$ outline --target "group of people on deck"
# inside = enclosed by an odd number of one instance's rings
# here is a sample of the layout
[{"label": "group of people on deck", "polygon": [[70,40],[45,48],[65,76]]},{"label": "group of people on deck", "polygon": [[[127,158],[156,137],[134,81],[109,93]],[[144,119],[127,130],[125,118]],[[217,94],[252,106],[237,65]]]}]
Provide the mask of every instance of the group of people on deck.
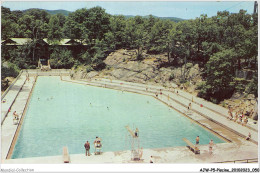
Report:
[{"label": "group of people on deck", "polygon": [[[100,150],[102,146],[101,142],[101,138],[97,137],[96,138],[94,141],[95,154],[98,154],[96,153],[100,152]],[[90,147],[90,143],[87,141],[84,145],[86,152],[86,156],[90,156],[90,151],[89,153]]]},{"label": "group of people on deck", "polygon": [[238,122],[236,123],[243,125],[241,126],[246,126],[246,125],[248,122],[248,117],[250,117],[253,113],[255,111],[251,110],[250,112],[242,110],[237,111],[235,112],[235,116],[233,116],[233,112],[231,107],[230,107],[228,112],[228,116],[227,119],[232,120],[235,122]]},{"label": "group of people on deck", "polygon": [[[243,125],[241,126],[246,126],[246,125],[248,122],[248,117],[251,117],[253,115],[254,111],[253,109],[250,111],[249,112],[244,110],[240,110],[235,112],[235,117],[234,117],[232,112],[233,112],[232,108],[230,106],[229,108],[228,114],[229,116],[228,115],[227,119],[232,120],[235,122],[238,122],[236,123]],[[251,134],[249,131],[248,136],[245,137],[246,140],[250,140],[251,138]]]}]

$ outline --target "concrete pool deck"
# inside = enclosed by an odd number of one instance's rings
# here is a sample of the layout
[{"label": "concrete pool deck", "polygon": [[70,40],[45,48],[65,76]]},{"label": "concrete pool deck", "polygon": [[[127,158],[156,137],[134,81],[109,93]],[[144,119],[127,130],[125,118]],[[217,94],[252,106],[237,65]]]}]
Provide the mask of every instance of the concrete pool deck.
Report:
[{"label": "concrete pool deck", "polygon": [[[91,156],[86,156],[83,154],[70,154],[70,163],[75,164],[81,164],[88,163],[86,164],[101,163],[149,163],[151,154],[154,158],[154,163],[209,163],[229,161],[237,160],[241,160],[241,156],[242,156],[248,159],[253,159],[258,157],[256,152],[250,151],[247,149],[253,147],[249,142],[245,142],[241,148],[235,147],[231,143],[227,143],[217,144],[213,147],[213,154],[209,154],[207,145],[200,146],[201,154],[197,155],[190,151],[189,151],[187,147],[180,147],[157,149],[143,149],[143,156],[141,161],[131,161],[131,151],[105,152],[100,155],[95,155],[91,152]],[[40,157],[17,159],[11,159],[5,160],[1,163],[12,164],[40,164],[44,163],[49,164],[59,164],[63,163],[62,155],[58,156]],[[62,148],[61,151],[62,154]]]},{"label": "concrete pool deck", "polygon": [[[186,147],[178,147],[158,149],[143,149],[143,159],[140,163],[149,163],[150,157],[153,154],[155,163],[207,163],[249,159],[254,159],[258,158],[258,132],[257,125],[252,124],[248,127],[245,127],[226,119],[224,116],[217,112],[221,110],[224,114],[226,110],[224,109],[220,109],[218,105],[215,105],[216,112],[206,108],[207,105],[212,109],[214,109],[214,104],[208,104],[203,102],[204,107],[202,109],[197,103],[202,103],[199,98],[194,97],[193,100],[192,107],[193,113],[184,115],[206,128],[214,130],[219,135],[232,141],[232,142],[217,144],[213,147],[213,153],[211,156],[208,151],[208,145],[200,146],[201,154],[197,156]],[[9,93],[4,97],[8,100],[11,98],[16,98],[11,110],[12,110],[7,116],[2,125],[2,163],[62,163],[62,147],[60,156],[51,156],[31,158],[13,159],[6,159],[8,152],[17,128],[17,125],[13,125],[12,116],[13,110],[17,110],[19,115],[21,115],[33,86],[34,77],[30,77],[30,82],[25,82],[24,86],[22,81],[26,78],[24,72],[14,85],[23,86],[21,90],[16,97],[11,96],[7,97]],[[148,86],[148,93],[142,84],[129,83],[122,81],[112,81],[105,79],[100,79],[88,81],[81,81],[71,80],[69,76],[64,76],[61,78],[65,81],[96,86],[123,90],[148,95],[155,97],[153,92],[158,92],[159,89],[163,89],[163,87]],[[131,161],[131,155],[130,151],[112,152],[106,152],[96,156],[92,154],[90,157],[86,157],[83,149],[82,154],[74,154],[70,155],[71,163],[139,163]],[[186,113],[189,102],[189,94],[179,90],[179,94],[162,90],[163,94],[159,95],[157,99],[172,107],[182,113]],[[242,137],[247,135],[249,131],[252,135],[252,141],[247,141]]]},{"label": "concrete pool deck", "polygon": [[[12,89],[10,89],[11,93],[9,93],[4,97],[11,101],[10,98],[15,98],[9,112],[7,114],[3,122],[1,129],[1,134],[2,132],[1,139],[1,147],[2,159],[7,157],[9,150],[15,136],[16,131],[21,124],[20,125],[21,118],[24,112],[27,103],[35,78],[31,76],[29,81],[24,81],[26,80],[26,76],[21,74],[21,78],[16,81],[14,92],[12,87]],[[19,116],[19,120],[20,121],[15,121],[15,123],[19,122],[17,123],[19,124],[14,124],[13,117],[13,112],[16,111]],[[5,117],[5,112],[2,111],[2,119],[4,115]],[[17,94],[16,90],[17,92],[17,88],[20,88]],[[3,106],[7,103],[2,103]],[[7,105],[5,108],[8,107]],[[18,86],[20,87],[15,87]]]}]

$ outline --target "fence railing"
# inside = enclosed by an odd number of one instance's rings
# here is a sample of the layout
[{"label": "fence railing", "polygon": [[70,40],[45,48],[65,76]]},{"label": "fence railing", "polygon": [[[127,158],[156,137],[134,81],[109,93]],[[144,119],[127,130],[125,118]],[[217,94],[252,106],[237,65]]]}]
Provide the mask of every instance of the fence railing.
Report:
[{"label": "fence railing", "polygon": [[253,158],[255,159],[249,159],[235,160],[229,161],[215,162],[213,163],[258,163],[258,158]]}]

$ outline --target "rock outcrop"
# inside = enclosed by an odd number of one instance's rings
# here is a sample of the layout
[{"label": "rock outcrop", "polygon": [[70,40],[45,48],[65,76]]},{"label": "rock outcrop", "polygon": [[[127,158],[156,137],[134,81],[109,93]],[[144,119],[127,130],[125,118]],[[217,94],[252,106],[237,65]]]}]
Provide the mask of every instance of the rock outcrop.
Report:
[{"label": "rock outcrop", "polygon": [[[79,71],[73,73],[73,77],[77,79],[97,77],[101,77],[105,78],[116,79],[125,81],[141,83],[145,83],[162,84],[167,87],[176,87],[180,83],[179,79],[184,75],[184,67],[177,68],[169,67],[160,67],[163,63],[167,62],[167,54],[149,55],[144,53],[143,55],[144,59],[141,61],[136,61],[136,54],[134,50],[128,50],[122,49],[111,53],[104,61],[107,68],[99,72],[91,72],[87,73],[83,70]],[[201,80],[200,73],[198,66],[199,65],[195,65],[186,70],[186,78],[192,83]]]}]

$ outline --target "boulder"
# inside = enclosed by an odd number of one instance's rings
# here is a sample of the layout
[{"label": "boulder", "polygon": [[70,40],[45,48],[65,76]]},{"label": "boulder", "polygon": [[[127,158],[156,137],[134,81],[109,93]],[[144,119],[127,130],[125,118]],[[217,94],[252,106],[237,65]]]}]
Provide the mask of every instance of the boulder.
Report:
[{"label": "boulder", "polygon": [[3,62],[2,65],[3,67],[8,68],[9,68],[8,63],[9,62]]},{"label": "boulder", "polygon": [[111,72],[110,74],[116,78],[119,79],[123,78],[125,75],[126,77],[126,75],[129,71],[128,70],[120,69],[116,69],[112,71]]},{"label": "boulder", "polygon": [[252,105],[255,105],[257,103],[255,99],[252,99],[251,102]]},{"label": "boulder", "polygon": [[192,79],[196,76],[200,75],[200,72],[198,68],[193,67],[189,70],[188,77],[188,78]]},{"label": "boulder", "polygon": [[122,54],[126,51],[122,49],[120,50],[119,50],[110,54],[104,61],[105,64],[109,66],[116,66],[124,61],[124,60],[129,58],[129,56]]},{"label": "boulder", "polygon": [[137,83],[143,83],[144,85],[145,81],[143,79],[135,77],[128,77],[130,78],[126,78],[125,81]]},{"label": "boulder", "polygon": [[90,71],[92,72],[87,73],[85,77],[86,78],[92,78],[98,75],[99,73],[95,71]]},{"label": "boulder", "polygon": [[251,99],[249,100],[254,99],[255,99],[255,98],[254,94],[249,94],[247,98],[247,99]]},{"label": "boulder", "polygon": [[233,94],[231,98],[233,100],[241,98],[243,94],[242,94],[238,92],[237,92]]},{"label": "boulder", "polygon": [[141,73],[146,76],[147,76],[148,80],[155,77],[156,75],[156,74],[153,69],[154,68],[147,68],[146,70]]},{"label": "boulder", "polygon": [[119,68],[123,68],[128,70],[137,72],[141,71],[139,68],[139,62],[134,61],[130,61],[126,63],[127,64],[123,63],[120,64],[116,67]]},{"label": "boulder", "polygon": [[133,76],[134,76],[139,73],[136,72],[130,71],[127,73],[126,74],[124,77],[127,78]]},{"label": "boulder", "polygon": [[247,101],[244,101],[245,105],[247,106],[251,105],[251,102],[249,100],[245,100]]},{"label": "boulder", "polygon": [[199,70],[200,69],[198,64],[195,64],[193,68]]},{"label": "boulder", "polygon": [[141,73],[137,73],[135,76],[135,77],[140,79],[144,81],[145,81],[149,78],[147,76]]}]

